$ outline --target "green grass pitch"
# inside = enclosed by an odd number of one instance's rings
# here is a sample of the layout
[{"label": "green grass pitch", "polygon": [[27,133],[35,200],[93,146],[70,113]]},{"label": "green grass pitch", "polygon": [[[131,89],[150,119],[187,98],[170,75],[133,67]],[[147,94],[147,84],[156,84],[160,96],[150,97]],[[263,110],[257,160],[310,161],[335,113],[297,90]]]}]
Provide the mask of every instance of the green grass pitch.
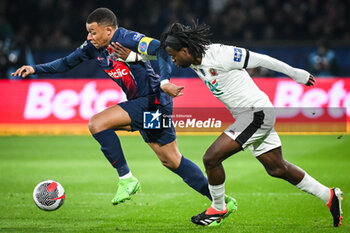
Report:
[{"label": "green grass pitch", "polygon": [[[0,137],[0,232],[213,232],[299,232],[350,232],[350,153],[350,136],[346,135],[339,139],[334,136],[281,136],[284,156],[287,160],[301,167],[326,186],[338,186],[344,191],[343,212],[343,226],[333,229],[331,216],[326,206],[317,198],[300,191],[285,181],[269,177],[263,168],[248,150],[235,155],[224,162],[226,173],[226,192],[237,199],[239,204],[238,211],[230,216],[221,228],[211,228],[196,226],[190,222],[191,216],[205,210],[211,202],[186,186],[181,179],[161,165],[151,150],[142,140],[140,136],[122,136],[121,140],[128,163],[133,173],[141,182],[142,190],[129,201],[114,207],[110,202],[116,190],[117,184],[117,174],[99,150],[99,146],[91,136],[42,136],[20,137]],[[32,192],[36,184],[45,179],[55,179],[64,186],[66,193],[66,201],[59,210],[51,212],[42,211],[36,207],[32,199]],[[194,161],[203,169],[202,156],[210,144],[215,140],[216,136],[178,136],[179,148],[184,155]]]}]

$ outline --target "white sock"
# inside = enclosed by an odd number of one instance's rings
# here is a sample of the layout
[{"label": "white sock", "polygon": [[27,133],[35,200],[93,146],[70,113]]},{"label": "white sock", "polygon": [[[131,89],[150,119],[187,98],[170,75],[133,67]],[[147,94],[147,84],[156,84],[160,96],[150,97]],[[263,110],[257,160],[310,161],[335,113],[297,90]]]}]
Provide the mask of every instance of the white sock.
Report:
[{"label": "white sock", "polygon": [[225,202],[225,183],[218,185],[208,185],[211,196],[213,200],[212,199],[212,204],[211,206],[215,209],[219,211],[223,211],[226,209]]},{"label": "white sock", "polygon": [[301,182],[296,185],[296,187],[303,191],[304,191],[315,196],[319,198],[327,204],[329,202],[330,198],[330,189],[322,184],[320,183],[305,172],[305,175]]},{"label": "white sock", "polygon": [[124,175],[118,178],[121,179],[126,179],[131,177],[132,175],[131,170],[130,172],[125,175]]}]

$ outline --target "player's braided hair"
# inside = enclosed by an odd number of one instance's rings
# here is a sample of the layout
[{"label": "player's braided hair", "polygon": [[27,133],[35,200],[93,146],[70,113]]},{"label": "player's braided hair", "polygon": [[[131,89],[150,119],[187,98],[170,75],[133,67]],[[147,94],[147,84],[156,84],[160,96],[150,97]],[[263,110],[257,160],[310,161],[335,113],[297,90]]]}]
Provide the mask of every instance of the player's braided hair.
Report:
[{"label": "player's braided hair", "polygon": [[204,23],[199,25],[197,20],[197,22],[193,22],[193,26],[186,26],[182,24],[178,23],[173,23],[167,31],[162,34],[161,41],[162,48],[169,47],[177,51],[179,51],[184,47],[188,48],[190,54],[196,57],[202,57],[205,51],[205,46],[211,43],[207,37],[210,36],[210,27]]}]

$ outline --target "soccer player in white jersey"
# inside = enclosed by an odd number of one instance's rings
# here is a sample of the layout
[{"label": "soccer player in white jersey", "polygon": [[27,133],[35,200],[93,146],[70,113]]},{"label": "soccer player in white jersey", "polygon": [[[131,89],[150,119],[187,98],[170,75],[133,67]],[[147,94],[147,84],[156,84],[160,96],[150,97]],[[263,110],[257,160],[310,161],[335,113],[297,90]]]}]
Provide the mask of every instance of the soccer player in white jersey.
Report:
[{"label": "soccer player in white jersey", "polygon": [[[209,182],[209,189],[213,199],[212,204],[207,210],[191,218],[192,222],[199,225],[207,225],[225,216],[227,209],[224,202],[225,184],[225,173],[221,162],[232,155],[248,147],[265,168],[268,174],[275,177],[284,179],[301,190],[318,197],[328,206],[333,218],[333,226],[340,227],[342,191],[338,188],[329,188],[317,181],[296,165],[291,164],[283,158],[280,138],[274,129],[275,119],[275,111],[272,104],[266,95],[255,84],[245,69],[248,68],[263,67],[286,74],[297,82],[313,87],[315,81],[314,77],[304,70],[291,67],[285,63],[268,56],[249,51],[247,49],[219,44],[211,44],[207,38],[209,34],[209,28],[206,24],[199,25],[195,24],[191,27],[176,23],[170,27],[169,31],[163,34],[161,43],[172,58],[173,62],[180,67],[191,67],[206,84],[217,98],[224,103],[233,115],[236,121],[221,134],[205,153],[203,159]],[[172,94],[173,98],[182,93],[178,90],[184,87],[178,87],[179,89]]]}]

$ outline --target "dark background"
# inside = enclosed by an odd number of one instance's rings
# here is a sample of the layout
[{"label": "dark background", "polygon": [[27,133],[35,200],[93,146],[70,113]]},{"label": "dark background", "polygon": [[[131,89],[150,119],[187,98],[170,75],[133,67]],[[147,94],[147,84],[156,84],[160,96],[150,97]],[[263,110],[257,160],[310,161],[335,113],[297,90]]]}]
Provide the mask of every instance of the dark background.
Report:
[{"label": "dark background", "polygon": [[[293,66],[310,70],[309,55],[316,50],[317,44],[320,39],[325,40],[336,55],[337,70],[332,75],[337,76],[350,76],[350,1],[340,0],[292,0],[288,1],[272,0],[193,0],[189,1],[181,0],[167,1],[145,0],[92,0],[80,1],[58,0],[0,0],[0,64],[6,64],[1,66],[1,78],[6,78],[10,66],[14,68],[24,64],[35,64],[44,63],[67,55],[85,41],[87,34],[85,27],[86,17],[95,9],[99,7],[108,7],[117,15],[119,26],[145,34],[150,37],[159,38],[163,30],[171,23],[175,21],[188,24],[197,19],[210,25],[212,32],[211,41],[245,47],[253,51],[264,53],[284,61]],[[80,65],[67,73],[46,76],[48,77],[107,78],[92,61]],[[193,72],[188,69],[174,68],[173,73],[174,77],[195,76]],[[275,76],[280,74],[256,70],[250,72],[254,76]],[[18,51],[17,55],[12,51]]]}]

